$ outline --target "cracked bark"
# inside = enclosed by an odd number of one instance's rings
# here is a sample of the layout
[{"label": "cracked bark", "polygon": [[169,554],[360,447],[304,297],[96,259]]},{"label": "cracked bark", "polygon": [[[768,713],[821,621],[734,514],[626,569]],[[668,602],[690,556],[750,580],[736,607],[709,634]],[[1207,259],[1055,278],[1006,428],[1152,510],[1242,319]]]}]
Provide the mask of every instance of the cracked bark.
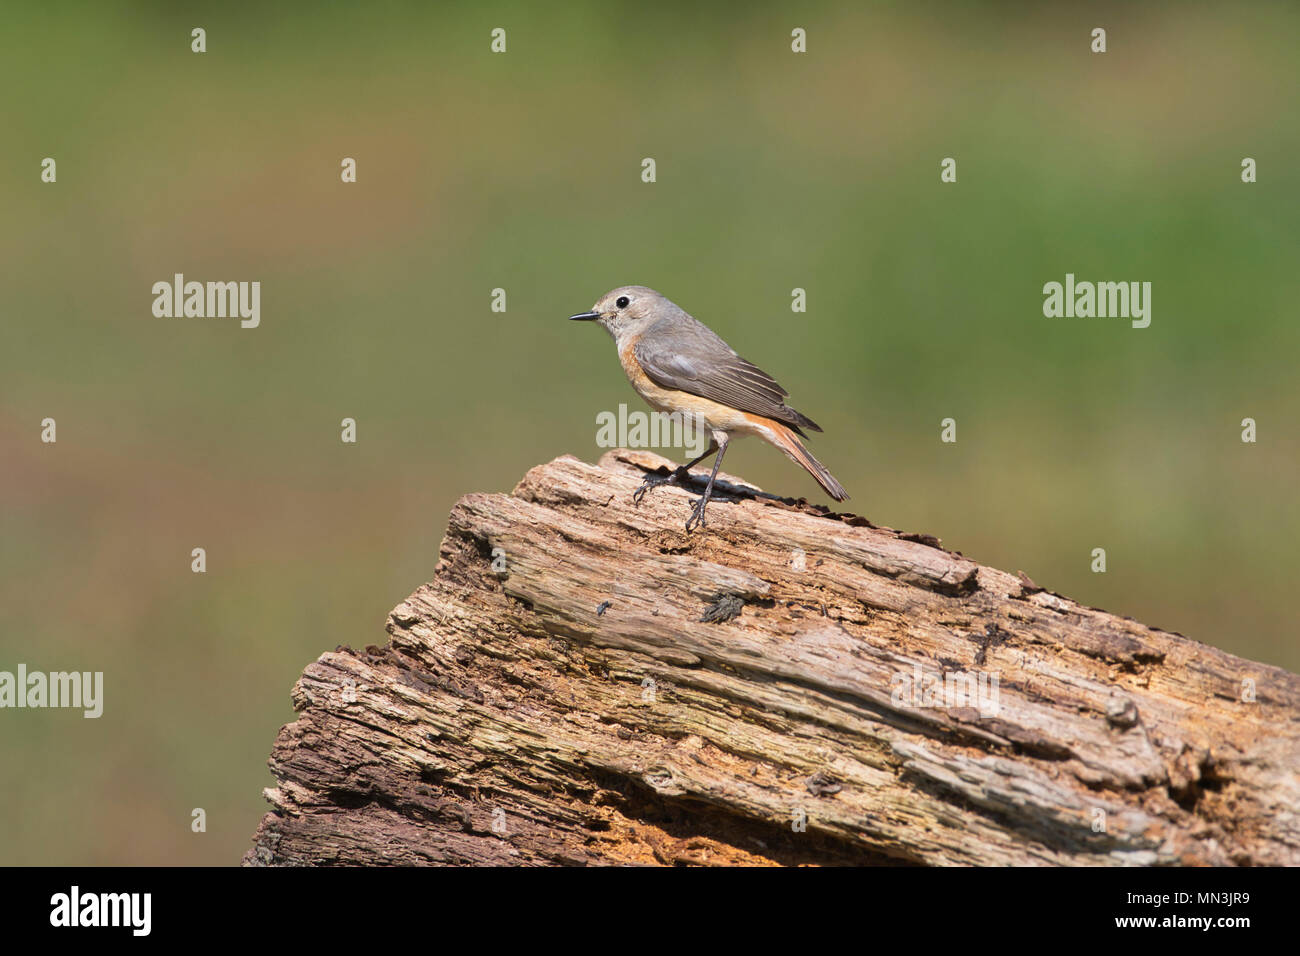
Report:
[{"label": "cracked bark", "polygon": [[[511,494],[469,494],[454,506],[434,577],[389,614],[387,646],[327,653],[306,669],[292,691],[298,719],[281,730],[269,763],[278,783],[244,862],[251,865],[392,864],[521,865],[588,864],[964,864],[1003,865],[1300,864],[1300,677],[1070,600],[939,547],[938,539],[875,527],[864,519],[764,495],[727,475],[704,533],[685,534],[688,490],[660,487],[635,508],[630,499],[645,470],[671,464],[657,456],[619,450],[593,466],[567,456],[531,470]],[[957,692],[982,676],[984,697],[963,700]]]}]

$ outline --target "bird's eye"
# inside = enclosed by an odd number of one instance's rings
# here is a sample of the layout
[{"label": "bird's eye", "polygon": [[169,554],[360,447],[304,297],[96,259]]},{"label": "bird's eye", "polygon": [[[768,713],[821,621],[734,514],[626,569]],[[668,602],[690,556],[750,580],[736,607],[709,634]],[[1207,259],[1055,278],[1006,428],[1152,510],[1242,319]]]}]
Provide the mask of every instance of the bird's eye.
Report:
[{"label": "bird's eye", "polygon": [[626,296],[620,296],[616,301],[616,306],[621,309],[625,308],[629,305],[630,299]]}]

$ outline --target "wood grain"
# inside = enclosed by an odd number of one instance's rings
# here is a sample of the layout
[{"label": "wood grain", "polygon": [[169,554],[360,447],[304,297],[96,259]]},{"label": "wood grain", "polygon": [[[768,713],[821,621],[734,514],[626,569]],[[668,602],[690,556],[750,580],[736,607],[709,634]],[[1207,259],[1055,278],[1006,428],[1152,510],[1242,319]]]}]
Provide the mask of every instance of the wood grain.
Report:
[{"label": "wood grain", "polygon": [[[278,783],[244,862],[249,865],[394,864],[1019,865],[1300,864],[1300,677],[1070,600],[941,548],[935,538],[874,527],[864,519],[769,496],[727,475],[704,532],[684,533],[689,491],[657,488],[637,508],[630,499],[645,470],[672,465],[655,455],[619,450],[593,465],[566,456],[532,469],[510,494],[469,494],[454,506],[434,577],[390,613],[387,646],[325,653],[305,670],[292,692],[298,719],[281,730],[269,763]],[[960,693],[983,678],[982,700]]]}]

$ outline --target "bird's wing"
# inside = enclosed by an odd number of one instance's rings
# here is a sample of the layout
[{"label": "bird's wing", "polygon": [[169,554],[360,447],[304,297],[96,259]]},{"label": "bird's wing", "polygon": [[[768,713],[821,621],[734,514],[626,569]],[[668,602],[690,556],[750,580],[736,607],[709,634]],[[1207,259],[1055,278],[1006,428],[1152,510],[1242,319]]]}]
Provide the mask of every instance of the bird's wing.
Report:
[{"label": "bird's wing", "polygon": [[798,429],[801,425],[821,431],[811,420],[785,405],[784,399],[788,392],[766,373],[742,358],[719,337],[705,326],[693,320],[688,322],[658,322],[643,334],[633,348],[634,355],[649,378],[662,387],[683,391],[719,402],[733,408],[785,422]]}]

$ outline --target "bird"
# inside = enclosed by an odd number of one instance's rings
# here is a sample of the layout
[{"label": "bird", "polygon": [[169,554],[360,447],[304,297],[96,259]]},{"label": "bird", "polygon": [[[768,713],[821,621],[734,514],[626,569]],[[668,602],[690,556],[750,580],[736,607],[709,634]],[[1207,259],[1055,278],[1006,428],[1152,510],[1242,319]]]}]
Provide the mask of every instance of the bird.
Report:
[{"label": "bird", "polygon": [[772,444],[805,469],[836,502],[849,499],[845,489],[799,440],[808,437],[803,429],[823,432],[816,422],[784,403],[788,392],[769,375],[743,358],[712,330],[663,295],[644,285],[619,286],[599,298],[590,310],[571,315],[570,320],[597,322],[613,337],[622,367],[633,387],[652,408],[702,423],[711,436],[709,447],[700,456],[664,477],[648,475],[632,496],[638,506],[647,491],[664,484],[678,484],[690,477],[689,469],[717,453],[703,496],[692,504],[685,531],[706,526],[705,513],[723,457],[733,436],[755,435]]}]

